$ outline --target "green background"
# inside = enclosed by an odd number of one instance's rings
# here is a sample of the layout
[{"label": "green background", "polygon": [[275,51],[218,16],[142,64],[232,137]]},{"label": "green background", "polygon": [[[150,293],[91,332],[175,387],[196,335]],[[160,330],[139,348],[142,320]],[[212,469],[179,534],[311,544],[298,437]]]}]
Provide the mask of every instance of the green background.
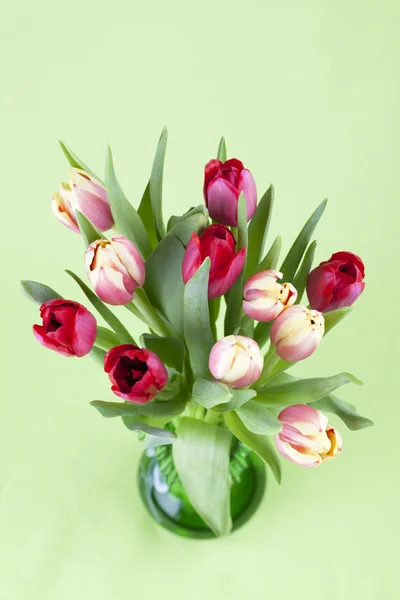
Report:
[{"label": "green background", "polygon": [[[154,598],[282,598],[339,600],[398,598],[396,586],[399,493],[397,448],[399,409],[397,378],[398,339],[399,257],[399,14],[399,2],[359,0],[272,1],[120,1],[93,3],[24,0],[4,7],[0,24],[2,89],[1,104],[2,308],[1,312],[2,368],[0,456],[0,600],[42,600]],[[338,250],[353,250],[365,259],[367,286],[354,314],[329,335],[316,354],[297,368],[299,375],[325,376],[348,370],[365,381],[364,387],[348,386],[338,395],[356,404],[361,413],[375,420],[376,427],[353,433],[334,418],[344,437],[343,455],[317,469],[306,470],[285,461],[283,488],[271,481],[260,510],[244,528],[226,539],[199,542],[177,538],[153,524],[142,506],[134,478],[141,450],[135,435],[116,421],[102,419],[88,403],[93,399],[112,400],[106,376],[91,359],[65,359],[38,346],[30,331],[38,310],[18,293],[18,278],[43,280],[68,298],[84,299],[63,269],[67,267],[83,274],[83,246],[79,238],[53,219],[49,206],[51,195],[67,177],[67,165],[56,143],[61,137],[97,172],[102,170],[106,142],[113,146],[117,172],[128,197],[137,205],[147,180],[158,136],[164,124],[170,128],[165,181],[165,214],[180,213],[202,200],[202,167],[216,152],[220,135],[226,135],[229,155],[242,159],[255,175],[260,195],[272,181],[277,189],[271,237],[281,232],[285,251],[312,210],[326,195],[331,200],[318,230],[317,262]],[[133,315],[124,320],[140,333]]]}]

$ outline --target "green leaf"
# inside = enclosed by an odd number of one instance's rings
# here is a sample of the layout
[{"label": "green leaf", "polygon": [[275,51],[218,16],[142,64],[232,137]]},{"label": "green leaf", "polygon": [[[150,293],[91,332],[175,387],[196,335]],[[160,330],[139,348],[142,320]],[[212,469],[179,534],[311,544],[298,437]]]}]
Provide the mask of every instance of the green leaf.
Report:
[{"label": "green leaf", "polygon": [[235,436],[244,444],[252,450],[263,460],[268,464],[278,484],[280,485],[282,476],[280,460],[267,435],[259,435],[248,430],[237,414],[233,411],[225,414],[224,416],[226,424]]},{"label": "green leaf", "polygon": [[308,248],[305,254],[301,265],[298,270],[294,279],[293,284],[297,291],[298,295],[297,294],[296,304],[300,304],[306,287],[308,276],[312,267],[317,242],[313,241]]},{"label": "green leaf", "polygon": [[144,192],[137,212],[143,223],[145,227],[151,246],[154,250],[158,242],[155,230],[154,219],[152,209],[150,193],[150,180],[146,187]]},{"label": "green leaf", "polygon": [[311,238],[316,227],[325,209],[328,200],[324,200],[317,208],[306,223],[290,249],[280,269],[279,269],[283,274],[283,280],[286,282],[293,282],[294,277]]},{"label": "green leaf", "polygon": [[174,227],[184,221],[188,218],[197,214],[205,214],[208,218],[208,212],[206,207],[202,204],[195,207],[192,207],[182,215],[176,216],[178,215],[172,215],[169,220],[167,226],[167,230],[168,232]]},{"label": "green leaf", "polygon": [[218,381],[211,381],[203,379],[196,379],[193,387],[192,396],[195,401],[202,406],[208,409],[211,409],[220,404],[228,403],[232,396],[231,390],[224,384]]},{"label": "green leaf", "polygon": [[184,286],[182,278],[182,264],[185,251],[184,247],[178,239],[172,236],[167,236],[159,243],[146,262],[146,280],[144,285],[144,289],[152,305],[163,314],[172,325],[179,337],[183,338],[183,306]]},{"label": "green leaf", "polygon": [[100,239],[104,239],[104,235],[97,230],[85,216],[81,212],[76,210],[75,213],[76,218],[85,246],[88,247],[92,243]]},{"label": "green leaf", "polygon": [[349,373],[341,373],[334,376],[323,378],[324,377],[304,379],[276,385],[270,385],[260,389],[257,394],[257,401],[263,404],[273,406],[288,406],[296,404],[303,404],[313,402],[323,398],[339,387],[348,383],[354,383],[362,386],[362,382]]},{"label": "green leaf", "polygon": [[235,410],[248,402],[255,397],[257,392],[251,389],[229,389],[232,396],[231,401],[221,404],[215,406],[214,409],[217,412],[222,413]]},{"label": "green leaf", "polygon": [[[225,336],[233,333],[236,329],[240,329],[242,310],[243,289],[244,275],[246,267],[246,262],[241,273],[230,290],[227,305],[224,328],[225,330]],[[239,197],[238,208],[238,242],[237,247],[238,251],[244,248],[247,248],[248,242],[247,219],[247,213],[246,200],[244,195],[242,192]]]},{"label": "green leaf", "polygon": [[104,366],[104,358],[106,353],[105,350],[95,346],[94,345],[89,354],[95,361],[96,362],[103,368]]},{"label": "green leaf", "polygon": [[76,274],[69,270],[65,272],[72,277],[78,284],[85,295],[102,317],[109,325],[120,339],[122,343],[134,344],[137,345],[133,338],[124,326],[119,320],[96,295]]},{"label": "green leaf", "polygon": [[229,470],[231,435],[227,429],[195,419],[185,417],[181,419],[177,429],[178,438],[173,446],[173,460],[181,481],[191,503],[197,512],[217,536],[227,535],[231,531],[232,525],[230,510],[230,481]]},{"label": "green leaf", "polygon": [[348,315],[354,312],[354,307],[346,307],[338,309],[325,313],[324,314],[325,329],[324,336],[343,319]]},{"label": "green leaf", "polygon": [[165,235],[165,229],[162,212],[162,198],[163,176],[164,164],[167,141],[167,129],[164,127],[157,148],[150,178],[150,196],[152,208],[152,213],[154,221],[156,235],[158,240],[161,240]]},{"label": "green leaf", "polygon": [[248,430],[254,433],[262,435],[274,435],[280,432],[282,428],[282,425],[278,419],[265,407],[261,405],[255,400],[251,400],[239,408],[238,408],[236,412]]},{"label": "green leaf", "polygon": [[[142,446],[143,450],[150,448],[159,447],[159,446],[168,445],[174,443],[176,439],[176,434],[170,431],[170,436],[166,435],[160,437],[156,435],[150,434],[146,434],[142,442]],[[167,429],[163,431],[168,431]]]},{"label": "green leaf", "polygon": [[101,183],[102,183],[98,176],[69,148],[65,143],[59,140],[60,146],[67,160],[71,167],[83,170],[84,171]]},{"label": "green leaf", "polygon": [[113,159],[110,146],[108,149],[106,157],[105,184],[110,205],[116,228],[118,232],[126,237],[136,245],[144,258],[148,257],[152,249],[145,227],[139,215],[127,199],[122,190],[118,181],[114,170]]},{"label": "green leaf", "polygon": [[270,331],[272,327],[274,321],[270,322],[259,322],[255,328],[254,335],[253,339],[257,342],[261,349],[268,340],[270,335]]},{"label": "green leaf", "polygon": [[178,373],[182,373],[184,367],[185,349],[184,344],[178,338],[168,337],[160,337],[149,334],[143,334],[142,339],[143,345],[149,350],[155,353],[166,366],[174,368]]},{"label": "green leaf", "polygon": [[274,194],[274,189],[272,184],[260,200],[254,215],[251,220],[248,229],[248,246],[245,279],[246,280],[255,273],[257,267],[263,255],[266,240],[271,219],[272,209]]},{"label": "green leaf", "polygon": [[227,152],[225,138],[221,136],[221,139],[219,143],[217,154],[217,159],[221,161],[222,163],[226,162],[227,158]]},{"label": "green leaf", "polygon": [[106,328],[97,325],[97,332],[96,339],[95,343],[97,347],[103,349],[107,351],[116,346],[121,344],[119,337],[112,331]]},{"label": "green leaf", "polygon": [[208,211],[203,205],[200,212],[197,210],[183,219],[181,219],[174,225],[170,228],[167,235],[173,236],[180,240],[184,246],[187,246],[194,232],[198,235],[207,227],[208,221]]},{"label": "green leaf", "polygon": [[47,301],[59,298],[63,298],[58,293],[48,286],[34,281],[26,280],[22,280],[20,283],[22,293],[30,300],[40,305]]},{"label": "green leaf", "polygon": [[278,235],[274,241],[271,247],[268,252],[264,258],[260,263],[254,273],[259,273],[266,270],[273,270],[277,269],[277,266],[280,254],[282,241],[280,236]]},{"label": "green leaf", "polygon": [[125,417],[121,417],[124,424],[129,430],[136,431],[141,431],[147,434],[149,434],[158,438],[166,443],[170,443],[176,439],[176,434],[169,430],[161,428],[155,427],[149,424],[146,417],[140,416],[129,416]]},{"label": "green leaf", "polygon": [[330,395],[317,401],[309,404],[314,408],[318,409],[318,410],[335,414],[341,419],[350,430],[354,431],[369,427],[374,425],[373,421],[360,415],[354,406],[340,399],[333,395]]},{"label": "green leaf", "polygon": [[211,328],[208,301],[208,281],[210,265],[210,259],[207,257],[193,277],[186,283],[184,291],[184,332],[186,344],[189,351],[191,365],[195,376],[202,378],[206,378],[210,377],[208,365],[209,356],[211,349],[214,344],[214,340]]},{"label": "green leaf", "polygon": [[140,415],[162,417],[171,417],[178,416],[183,410],[188,400],[182,396],[178,396],[167,402],[159,402],[154,400],[146,404],[136,404],[132,402],[107,402],[99,400],[92,401],[90,404],[96,408],[105,418],[111,418],[127,416],[135,416]]}]

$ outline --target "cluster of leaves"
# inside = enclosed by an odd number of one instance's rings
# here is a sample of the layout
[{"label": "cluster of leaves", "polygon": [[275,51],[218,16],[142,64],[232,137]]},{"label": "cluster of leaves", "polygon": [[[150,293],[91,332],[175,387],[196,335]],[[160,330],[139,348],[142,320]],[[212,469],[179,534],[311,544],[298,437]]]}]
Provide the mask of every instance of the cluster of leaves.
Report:
[{"label": "cluster of leaves", "polygon": [[[358,414],[353,406],[331,394],[338,388],[350,382],[360,384],[354,376],[344,373],[324,378],[298,379],[285,373],[294,364],[282,361],[271,346],[266,354],[263,372],[251,389],[234,390],[213,379],[208,368],[209,353],[216,340],[216,323],[220,307],[220,299],[209,301],[207,295],[210,260],[206,259],[198,271],[185,286],[182,281],[181,268],[186,246],[193,232],[199,233],[210,223],[205,205],[192,208],[182,216],[172,216],[165,227],[162,214],[162,184],[167,135],[164,129],[159,142],[149,180],[137,211],[130,203],[118,183],[110,148],[106,155],[105,184],[117,231],[135,243],[146,262],[146,281],[143,289],[137,290],[136,299],[126,307],[146,323],[151,333],[142,335],[139,343],[157,354],[168,368],[169,385],[156,399],[145,405],[122,402],[93,401],[92,405],[106,418],[121,417],[127,428],[141,432],[145,447],[155,446],[173,443],[173,457],[175,466],[192,504],[216,535],[228,534],[232,525],[229,510],[230,479],[229,474],[229,458],[233,435],[259,455],[270,468],[277,482],[281,483],[281,464],[270,438],[282,429],[277,415],[283,407],[303,402],[339,416],[350,429],[355,430],[370,426],[372,422]],[[246,217],[246,205],[243,195],[239,198],[237,238],[239,248],[247,247],[245,268],[226,297],[225,335],[240,333],[252,337],[263,347],[269,338],[270,323],[255,323],[244,314],[241,307],[244,281],[254,273],[279,267],[285,281],[292,282],[298,290],[297,302],[301,301],[314,257],[316,242],[311,240],[315,228],[325,209],[326,201],[322,202],[308,220],[279,266],[281,240],[278,236],[265,254],[265,247],[273,203],[272,185],[261,199],[249,226]],[[110,328],[99,327],[92,356],[102,364],[105,352],[119,343],[136,343],[124,325],[75,273],[67,271]],[[28,297],[38,303],[60,296],[48,286],[25,280],[21,286]],[[83,214],[78,213],[77,219],[85,246],[105,235],[99,233]],[[345,308],[325,314],[325,335],[353,309]],[[65,144],[60,143],[70,165],[94,174]],[[217,157],[226,160],[225,141],[221,140]]]}]

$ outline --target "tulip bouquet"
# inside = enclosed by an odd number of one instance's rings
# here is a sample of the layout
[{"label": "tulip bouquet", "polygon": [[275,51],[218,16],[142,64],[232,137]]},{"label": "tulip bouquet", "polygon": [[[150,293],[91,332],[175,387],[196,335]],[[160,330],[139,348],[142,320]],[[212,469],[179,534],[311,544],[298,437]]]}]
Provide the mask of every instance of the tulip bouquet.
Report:
[{"label": "tulip bouquet", "polygon": [[[351,306],[365,288],[363,260],[351,252],[339,251],[313,269],[316,242],[311,237],[327,203],[322,201],[306,223],[278,268],[282,238],[277,237],[265,252],[273,200],[272,185],[258,202],[254,178],[238,159],[227,159],[225,141],[221,140],[216,157],[205,166],[204,201],[181,216],[172,216],[165,227],[162,211],[162,184],[167,135],[164,129],[158,145],[149,181],[137,210],[129,203],[116,178],[111,151],[107,152],[104,183],[64,143],[60,145],[70,165],[70,183],[63,183],[52,199],[52,210],[59,221],[80,236],[85,246],[84,261],[88,283],[68,270],[104,323],[100,326],[88,308],[73,300],[65,299],[50,287],[33,281],[22,281],[22,289],[29,298],[40,305],[41,324],[32,326],[34,335],[42,345],[66,357],[89,355],[100,362],[118,402],[96,400],[91,403],[105,418],[120,417],[129,430],[137,431],[148,453],[162,449],[169,454],[159,470],[164,481],[178,480],[195,510],[216,536],[231,531],[230,494],[238,474],[229,465],[237,444],[261,457],[280,484],[281,470],[279,455],[303,467],[316,467],[338,455],[342,449],[341,435],[329,422],[326,413],[334,413],[353,431],[373,424],[357,413],[354,407],[332,394],[340,385],[360,382],[347,372],[327,377],[300,379],[287,373],[291,366],[313,354],[329,331],[353,310]],[[107,305],[123,305],[149,329],[137,341]],[[224,319],[220,310],[224,302],[226,307]],[[306,290],[309,302],[302,300]]]}]

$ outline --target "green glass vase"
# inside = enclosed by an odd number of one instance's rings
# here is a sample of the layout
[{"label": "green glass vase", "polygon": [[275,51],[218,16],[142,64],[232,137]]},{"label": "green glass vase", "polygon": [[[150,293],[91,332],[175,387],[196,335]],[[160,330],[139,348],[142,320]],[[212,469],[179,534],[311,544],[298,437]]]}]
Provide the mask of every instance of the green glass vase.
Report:
[{"label": "green glass vase", "polygon": [[[172,445],[147,449],[142,455],[138,471],[139,488],[142,499],[147,509],[155,521],[165,528],[180,536],[192,538],[212,538],[216,536],[193,508],[180,481],[172,460]],[[249,520],[259,506],[266,488],[266,473],[264,464],[260,458],[239,442],[236,442],[231,453],[230,468],[231,482],[231,513],[233,525],[232,531],[237,529]]]}]

